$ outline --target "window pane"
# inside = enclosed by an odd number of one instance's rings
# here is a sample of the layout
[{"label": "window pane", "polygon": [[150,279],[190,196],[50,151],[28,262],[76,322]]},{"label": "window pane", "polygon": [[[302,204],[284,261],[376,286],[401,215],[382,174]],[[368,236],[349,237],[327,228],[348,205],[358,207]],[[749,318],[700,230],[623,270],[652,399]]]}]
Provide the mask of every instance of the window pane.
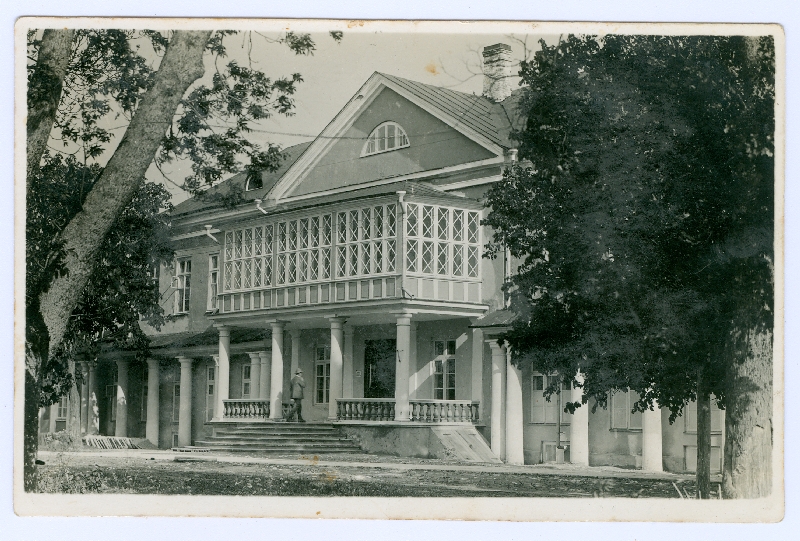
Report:
[{"label": "window pane", "polygon": [[421,273],[433,273],[433,242],[428,242],[426,241],[422,243],[422,256]]},{"label": "window pane", "polygon": [[414,237],[418,236],[418,206],[414,204],[407,204],[407,211],[408,213],[406,221],[407,227],[407,236]]},{"label": "window pane", "polygon": [[456,344],[455,340],[448,340],[447,343],[447,349],[448,355],[455,355],[456,351]]},{"label": "window pane", "polygon": [[426,238],[433,238],[433,207],[424,205],[422,207],[422,236]]},{"label": "window pane", "polygon": [[453,210],[452,238],[455,241],[459,242],[463,240],[463,220],[464,210]]},{"label": "window pane", "polygon": [[307,248],[309,244],[309,238],[308,240],[309,230],[309,218],[304,218],[299,221],[299,248]]},{"label": "window pane", "polygon": [[447,240],[448,230],[449,209],[439,207],[437,211],[438,218],[437,222],[438,224],[437,230],[439,240]]},{"label": "window pane", "polygon": [[346,213],[340,212],[337,216],[337,238],[339,243],[345,243],[347,240],[346,234],[347,229],[346,218]]},{"label": "window pane", "polygon": [[469,277],[478,277],[478,246],[468,246],[468,257],[467,268]]},{"label": "window pane", "polygon": [[312,217],[310,224],[309,241],[311,248],[319,246],[320,236],[319,217]]},{"label": "window pane", "polygon": [[321,242],[322,246],[327,246],[331,244],[332,219],[331,215],[323,215],[322,241]]},{"label": "window pane", "polygon": [[448,243],[438,243],[437,256],[437,273],[441,275],[448,275]]},{"label": "window pane", "polygon": [[[445,349],[445,345],[444,341],[435,341],[434,344],[434,355],[436,356],[440,356],[444,354]],[[440,366],[440,361],[437,361],[437,366]]]},{"label": "window pane", "polygon": [[396,259],[395,240],[386,240],[386,272],[394,272],[395,268],[395,257]]},{"label": "window pane", "polygon": [[477,212],[469,212],[467,237],[469,243],[478,243],[478,216],[479,216]]},{"label": "window pane", "polygon": [[358,210],[350,211],[348,227],[349,231],[349,241],[354,242],[358,240],[358,234],[359,214]]},{"label": "window pane", "polygon": [[463,276],[463,245],[455,244],[453,247],[453,268],[452,272],[453,276]]},{"label": "window pane", "polygon": [[396,208],[394,204],[386,206],[386,236],[392,237],[396,235]]},{"label": "window pane", "polygon": [[247,258],[252,256],[252,251],[253,237],[252,230],[248,228],[244,230],[243,257]]},{"label": "window pane", "polygon": [[408,240],[406,249],[407,259],[406,265],[409,272],[417,272],[417,240]]},{"label": "window pane", "polygon": [[257,227],[254,231],[254,242],[253,251],[254,255],[259,256],[263,253],[263,231],[261,227]]},{"label": "window pane", "polygon": [[383,223],[384,207],[380,206],[376,206],[373,210],[374,217],[373,228],[374,226],[373,238],[379,238],[383,237]]}]

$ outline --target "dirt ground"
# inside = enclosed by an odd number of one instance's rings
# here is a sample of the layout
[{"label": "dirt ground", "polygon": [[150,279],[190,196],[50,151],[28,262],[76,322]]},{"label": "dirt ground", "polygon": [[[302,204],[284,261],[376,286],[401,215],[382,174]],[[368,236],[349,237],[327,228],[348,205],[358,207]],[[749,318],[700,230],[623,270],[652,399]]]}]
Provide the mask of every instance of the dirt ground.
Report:
[{"label": "dirt ground", "polygon": [[446,465],[439,462],[428,464],[420,461],[411,469],[398,462],[388,462],[384,465],[349,463],[341,457],[334,458],[339,464],[312,459],[302,463],[254,463],[238,462],[236,457],[226,457],[218,461],[211,457],[180,456],[173,460],[155,460],[147,457],[91,456],[80,454],[52,455],[40,469],[40,489],[44,492],[233,495],[419,497],[457,496],[538,497],[589,497],[678,498],[678,488],[691,496],[696,488],[694,482],[685,477],[655,478],[630,477],[592,472],[592,476],[573,473],[538,473],[534,471],[514,472],[491,467],[469,469]]}]

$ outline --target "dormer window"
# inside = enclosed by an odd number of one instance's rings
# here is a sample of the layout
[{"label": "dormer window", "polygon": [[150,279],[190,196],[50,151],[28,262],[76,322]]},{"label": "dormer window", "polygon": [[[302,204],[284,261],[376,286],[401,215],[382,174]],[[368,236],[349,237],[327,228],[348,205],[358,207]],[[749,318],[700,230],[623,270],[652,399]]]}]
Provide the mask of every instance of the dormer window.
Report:
[{"label": "dormer window", "polygon": [[407,147],[409,146],[408,138],[403,128],[394,122],[384,122],[374,129],[368,138],[361,155],[363,157]]},{"label": "dormer window", "polygon": [[250,170],[247,174],[245,186],[245,192],[249,191],[263,188],[262,172],[258,170]]}]

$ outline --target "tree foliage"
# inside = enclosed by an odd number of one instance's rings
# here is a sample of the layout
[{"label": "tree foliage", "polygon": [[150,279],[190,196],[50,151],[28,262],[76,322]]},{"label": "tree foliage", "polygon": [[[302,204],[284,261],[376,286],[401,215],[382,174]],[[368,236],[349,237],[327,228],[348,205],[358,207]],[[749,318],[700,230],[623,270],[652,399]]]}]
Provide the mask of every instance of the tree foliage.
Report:
[{"label": "tree foliage", "polygon": [[[139,324],[141,318],[158,328],[164,321],[158,281],[153,269],[171,262],[172,250],[169,241],[169,220],[164,211],[171,209],[168,190],[158,184],[142,182],[133,200],[124,210],[106,237],[86,288],[70,320],[63,347],[48,358],[41,371],[42,385],[40,400],[43,407],[53,403],[66,394],[73,382],[68,370],[69,363],[81,355],[97,355],[101,338],[115,342],[116,346],[146,354],[148,342]],[[37,175],[30,179],[31,197],[28,201],[26,239],[26,293],[41,289],[41,280],[47,280],[51,272],[65,272],[63,268],[50,269],[56,262],[48,259],[54,251],[53,241],[66,223],[80,211],[82,203],[102,170],[98,165],[83,165],[73,156],[47,155]]]},{"label": "tree foliage", "polygon": [[506,338],[520,357],[545,373],[559,372],[569,378],[579,369],[586,374],[585,398],[604,406],[609,391],[630,388],[643,393],[636,409],[650,408],[654,399],[671,410],[673,420],[687,401],[695,398],[698,369],[704,372],[710,391],[725,405],[725,348],[738,305],[747,304],[749,317],[765,327],[772,328],[774,48],[771,38],[716,37],[570,36],[556,45],[545,45],[520,71],[525,88],[520,110],[528,118],[524,129],[517,133],[522,164],[509,169],[489,193],[488,203],[493,209],[486,222],[496,230],[490,256],[505,245],[522,263],[508,286],[513,292],[513,307],[521,314]]}]

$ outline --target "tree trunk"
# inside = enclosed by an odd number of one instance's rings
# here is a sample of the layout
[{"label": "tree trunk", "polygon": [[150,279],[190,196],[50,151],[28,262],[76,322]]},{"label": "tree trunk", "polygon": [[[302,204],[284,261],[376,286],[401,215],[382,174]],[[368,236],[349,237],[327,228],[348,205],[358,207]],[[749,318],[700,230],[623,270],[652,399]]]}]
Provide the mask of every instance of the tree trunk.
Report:
[{"label": "tree trunk", "polygon": [[27,156],[27,178],[30,179],[38,167],[54,123],[63,88],[63,82],[69,63],[74,31],[69,29],[48,29],[44,31],[36,62],[28,81],[27,102],[27,140],[26,144]]},{"label": "tree trunk", "polygon": [[31,492],[37,489],[38,478],[36,464],[38,450],[39,412],[39,400],[40,392],[38,375],[26,369],[25,374],[24,422],[23,429],[24,433],[23,454],[23,484],[25,492]]},{"label": "tree trunk", "polygon": [[119,145],[84,202],[83,209],[72,219],[63,232],[66,273],[58,275],[41,297],[41,311],[49,333],[51,353],[61,345],[69,318],[87,284],[98,250],[111,226],[134,195],[138,184],[144,177],[187,89],[204,73],[203,54],[211,31],[176,31],[171,39],[154,80],[153,86],[143,97]]},{"label": "tree trunk", "polygon": [[696,402],[697,416],[697,425],[696,429],[697,439],[697,464],[696,473],[697,495],[698,499],[709,499],[711,488],[711,423],[710,394],[708,390],[708,386],[704,380],[702,368],[699,367],[697,381],[697,398]]},{"label": "tree trunk", "polygon": [[726,498],[752,498],[768,496],[771,492],[772,470],[773,348],[773,332],[771,327],[757,325],[749,328],[738,327],[732,332],[726,379],[726,426],[723,477],[723,493]]}]

